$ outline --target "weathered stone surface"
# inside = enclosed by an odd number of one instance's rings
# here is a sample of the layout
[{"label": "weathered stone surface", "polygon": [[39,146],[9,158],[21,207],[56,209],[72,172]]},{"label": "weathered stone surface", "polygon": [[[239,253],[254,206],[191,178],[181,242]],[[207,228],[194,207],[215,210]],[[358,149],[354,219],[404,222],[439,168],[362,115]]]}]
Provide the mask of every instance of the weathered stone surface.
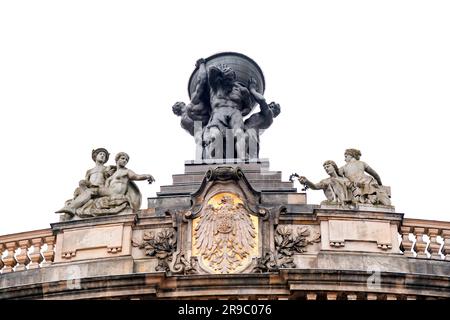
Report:
[{"label": "weathered stone surface", "polygon": [[[61,251],[61,258],[57,255],[56,262],[64,261],[61,259],[71,259],[77,256],[78,252],[78,259],[98,258],[107,257],[109,253],[117,253],[122,251],[122,246],[124,242],[124,234],[130,233],[132,227],[128,227],[120,226],[104,226],[91,229],[71,230],[66,230],[63,237],[59,237],[56,243],[62,243],[61,247],[57,247],[57,252]],[[80,251],[85,251],[82,258],[80,256]],[[124,254],[128,254],[125,251]]]},{"label": "weathered stone surface", "polygon": [[[0,278],[0,294],[1,298],[44,299],[92,299],[105,298],[138,297],[144,299],[153,298],[183,298],[198,299],[217,298],[222,299],[237,298],[241,299],[258,298],[294,299],[309,294],[315,298],[322,292],[333,292],[350,300],[355,298],[362,299],[367,299],[366,293],[368,289],[368,277],[373,273],[365,271],[345,270],[310,269],[286,269],[276,273],[221,275],[207,275],[173,276],[167,277],[163,272],[126,273],[118,274],[120,268],[127,268],[126,259],[120,258],[116,260],[119,267],[113,270],[107,266],[106,261],[98,263],[94,267],[92,263],[80,264],[82,277],[78,283],[66,266],[52,267],[53,274],[66,279],[62,281],[49,277],[48,269],[40,273],[36,270],[28,271],[30,277],[14,278],[15,274],[9,274],[4,278]],[[450,293],[447,289],[450,285],[450,281],[447,276],[413,275],[381,271],[378,285],[370,290],[375,294],[387,294],[400,300],[410,296],[422,298],[426,297],[449,298]],[[89,268],[99,270],[110,270],[112,274],[85,277],[85,270]],[[3,286],[8,280],[18,284],[22,279],[22,286]],[[70,277],[64,276],[70,273]]]},{"label": "weathered stone surface", "polygon": [[343,209],[352,211],[357,212],[365,211],[370,212],[379,212],[384,213],[388,212],[395,213],[395,207],[393,206],[388,206],[378,205],[376,206],[372,205],[358,204],[354,204],[346,206],[341,205],[329,204],[324,203],[320,205],[320,208],[325,209],[332,209],[341,210]]},{"label": "weathered stone surface", "polygon": [[[297,190],[292,187],[292,183],[288,182],[275,181],[267,180],[253,180],[252,185],[256,190],[263,191],[273,191],[282,190],[286,192],[294,192]],[[156,194],[161,195],[159,196],[170,194],[181,194],[185,193],[187,194],[195,192],[200,186],[200,184],[195,184],[185,183],[187,184],[182,184],[161,186],[161,191]]]},{"label": "weathered stone surface", "polygon": [[[334,246],[343,247],[346,241],[375,242],[379,248],[381,246],[386,246],[386,249],[392,248],[391,233],[389,222],[354,221],[328,220],[328,229],[329,233],[328,236],[329,245]],[[324,245],[324,249],[327,249]]]},{"label": "weathered stone surface", "polygon": [[97,221],[96,219],[75,221],[71,224],[67,223],[54,224],[58,231],[55,252],[55,263],[59,263],[69,261],[76,261],[80,260],[109,258],[112,256],[121,256],[130,255],[132,226],[134,223],[135,215],[130,215],[126,216],[116,216],[115,219],[102,219]]},{"label": "weathered stone surface", "polygon": [[382,213],[377,214],[371,213],[359,212],[357,216],[350,216],[348,212],[342,211],[325,210],[321,209],[317,211],[321,226],[322,242],[322,250],[343,250],[367,252],[376,252],[399,253],[398,230],[400,222],[398,214]]},{"label": "weathered stone surface", "polygon": [[168,209],[182,207],[189,207],[190,205],[190,196],[182,195],[180,196],[174,196],[166,197],[162,196],[158,197],[148,198],[148,208],[152,208],[164,210],[164,209]]},{"label": "weathered stone surface", "polygon": [[278,192],[274,191],[276,192],[262,192],[261,197],[261,199],[262,203],[267,204],[280,204],[291,205],[306,204],[306,194],[302,193],[296,193]]},{"label": "weathered stone surface", "polygon": [[0,278],[0,290],[8,290],[8,288],[19,288],[23,286],[34,286],[40,283],[60,282],[61,289],[74,288],[81,279],[93,277],[100,277],[128,274],[133,273],[133,259],[129,256],[127,257],[116,257],[107,259],[91,260],[88,261],[54,264],[50,267],[46,268],[27,270],[25,277],[23,272],[11,273],[6,278],[3,274]]},{"label": "weathered stone surface", "polygon": [[[246,170],[245,173],[248,180],[251,181],[258,179],[264,178],[264,180],[275,181],[281,181],[282,177],[281,171],[270,171],[263,174],[258,170]],[[173,185],[188,183],[199,184],[203,181],[204,172],[199,173],[194,173],[176,174],[172,175],[173,179]]]}]

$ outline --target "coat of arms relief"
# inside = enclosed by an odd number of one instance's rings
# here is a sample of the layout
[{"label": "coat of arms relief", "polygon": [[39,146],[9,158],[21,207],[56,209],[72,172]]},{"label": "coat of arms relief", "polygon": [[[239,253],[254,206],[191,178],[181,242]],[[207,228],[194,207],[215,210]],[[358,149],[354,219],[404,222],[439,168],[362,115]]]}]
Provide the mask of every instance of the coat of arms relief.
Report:
[{"label": "coat of arms relief", "polygon": [[258,217],[251,214],[246,208],[241,198],[236,194],[229,192],[221,192],[214,195],[208,200],[206,205],[198,217],[193,220],[192,227],[192,252],[193,256],[197,256],[201,266],[209,272],[218,274],[233,273],[238,273],[244,270],[251,264],[253,257],[258,256]]},{"label": "coat of arms relief", "polygon": [[307,247],[320,242],[320,233],[310,225],[294,225],[286,221],[280,222],[280,215],[285,214],[286,208],[282,206],[274,206],[267,202],[261,201],[261,193],[252,188],[241,169],[223,166],[208,170],[198,190],[191,194],[190,207],[165,211],[166,215],[171,221],[143,233],[143,241],[132,240],[133,246],[146,250],[146,255],[158,258],[158,263],[154,267],[156,271],[166,271],[173,275],[178,274],[186,275],[197,274],[226,274],[268,272],[275,272],[283,268],[296,268],[298,261],[296,255],[307,251]]}]

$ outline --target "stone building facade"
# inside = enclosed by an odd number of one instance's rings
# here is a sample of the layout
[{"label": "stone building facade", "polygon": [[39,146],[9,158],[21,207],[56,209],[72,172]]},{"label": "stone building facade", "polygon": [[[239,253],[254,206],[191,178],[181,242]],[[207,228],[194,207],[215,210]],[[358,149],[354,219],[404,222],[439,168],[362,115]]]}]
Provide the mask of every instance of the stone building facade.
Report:
[{"label": "stone building facade", "polygon": [[291,181],[282,181],[281,171],[270,171],[268,160],[262,159],[254,162],[232,160],[214,164],[186,162],[184,173],[173,175],[173,184],[162,187],[156,197],[150,198],[146,209],[126,211],[120,214],[57,222],[47,229],[0,236],[0,249],[4,253],[0,262],[0,299],[237,299],[382,300],[436,299],[450,298],[450,222],[409,219],[390,206],[356,205],[351,207],[331,204],[313,205],[306,203],[306,192],[298,192]]}]

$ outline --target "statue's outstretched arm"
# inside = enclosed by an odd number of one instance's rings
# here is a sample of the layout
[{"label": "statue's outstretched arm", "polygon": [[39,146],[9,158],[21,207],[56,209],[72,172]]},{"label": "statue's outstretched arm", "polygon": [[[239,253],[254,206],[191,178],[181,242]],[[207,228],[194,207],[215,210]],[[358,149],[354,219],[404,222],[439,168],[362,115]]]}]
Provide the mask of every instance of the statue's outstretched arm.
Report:
[{"label": "statue's outstretched arm", "polygon": [[370,167],[370,166],[365,163],[365,172],[366,172],[375,178],[375,179],[380,186],[382,185],[382,183],[380,177],[375,170]]},{"label": "statue's outstretched arm", "polygon": [[154,177],[152,175],[148,174],[144,174],[140,175],[135,173],[131,170],[128,170],[128,176],[130,180],[138,180],[136,181],[144,180],[148,180],[149,182],[150,183],[155,181]]},{"label": "statue's outstretched arm", "polygon": [[307,177],[301,176],[299,179],[300,183],[301,183],[307,186],[313,190],[318,190],[322,189],[322,186],[318,184],[315,184],[306,178]]}]

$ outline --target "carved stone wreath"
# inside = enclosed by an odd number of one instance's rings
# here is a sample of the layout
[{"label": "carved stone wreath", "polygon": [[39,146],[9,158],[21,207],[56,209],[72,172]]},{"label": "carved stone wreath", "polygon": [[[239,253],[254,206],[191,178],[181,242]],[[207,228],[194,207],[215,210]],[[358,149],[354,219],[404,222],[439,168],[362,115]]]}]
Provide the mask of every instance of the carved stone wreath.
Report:
[{"label": "carved stone wreath", "polygon": [[309,228],[305,226],[299,227],[295,230],[293,228],[286,226],[281,226],[281,225],[277,227],[275,236],[274,236],[276,252],[277,252],[277,265],[281,268],[296,268],[293,257],[294,253],[302,253],[307,251],[307,246],[320,241],[320,233],[315,233],[310,239],[306,238],[309,237],[311,233]]},{"label": "carved stone wreath", "polygon": [[158,264],[155,268],[156,271],[169,271],[170,269],[169,264],[172,260],[172,256],[176,249],[176,233],[174,229],[163,229],[155,235],[155,231],[148,231],[144,232],[143,241],[139,242],[133,239],[132,242],[133,247],[138,247],[141,249],[145,249],[145,254],[152,257],[156,257],[158,260]]},{"label": "carved stone wreath", "polygon": [[273,253],[267,252],[260,258],[256,258],[256,264],[253,270],[253,272],[258,273],[271,272],[275,272],[279,270],[279,268],[274,258]]}]

